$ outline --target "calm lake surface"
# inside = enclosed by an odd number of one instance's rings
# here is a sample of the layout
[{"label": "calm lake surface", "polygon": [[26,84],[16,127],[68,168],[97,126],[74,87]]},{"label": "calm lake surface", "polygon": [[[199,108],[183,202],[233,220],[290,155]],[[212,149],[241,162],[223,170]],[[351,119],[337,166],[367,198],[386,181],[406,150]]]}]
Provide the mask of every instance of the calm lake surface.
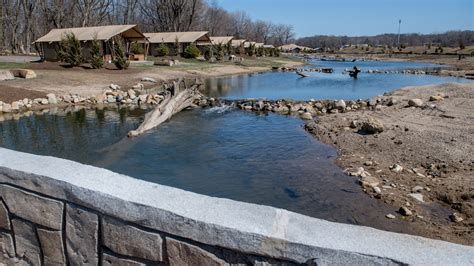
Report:
[{"label": "calm lake surface", "polygon": [[307,68],[315,68],[330,67],[334,69],[334,73],[330,74],[311,72],[306,72],[311,76],[303,79],[293,72],[273,72],[258,74],[211,79],[206,82],[206,93],[213,97],[220,97],[230,99],[258,98],[307,100],[312,98],[317,99],[365,99],[406,86],[416,86],[454,82],[465,82],[466,80],[461,78],[426,75],[400,74],[376,74],[360,73],[358,79],[352,79],[346,74],[341,74],[344,70],[356,66],[364,72],[370,69],[374,69],[391,71],[407,69],[428,69],[439,68],[439,65],[407,62],[364,61],[350,62],[338,62],[311,60]]},{"label": "calm lake surface", "polygon": [[[346,176],[335,163],[336,151],[332,147],[322,144],[304,131],[302,119],[273,114],[257,114],[225,107],[181,112],[168,122],[146,134],[134,139],[126,138],[128,131],[137,127],[143,118],[146,110],[119,109],[110,107],[105,109],[69,110],[54,109],[44,114],[35,114],[15,120],[5,116],[0,118],[0,145],[0,146],[30,153],[55,156],[105,168],[137,178],[202,194],[279,207],[311,216],[339,222],[366,225],[399,232],[411,233],[400,220],[386,223],[385,215],[396,210],[364,194],[354,178]],[[337,73],[330,75],[313,73],[314,77],[299,80],[294,73],[269,73],[258,75],[212,80],[207,83],[210,95],[223,95],[228,98],[256,97],[308,99],[313,98],[366,98],[403,85],[415,85],[455,81],[448,78],[426,76],[387,74],[364,74],[356,81]],[[392,69],[406,66],[402,63],[372,62],[372,69],[386,67]],[[369,67],[368,62],[356,62],[360,68],[363,63]],[[227,84],[224,90],[219,84]]]}]

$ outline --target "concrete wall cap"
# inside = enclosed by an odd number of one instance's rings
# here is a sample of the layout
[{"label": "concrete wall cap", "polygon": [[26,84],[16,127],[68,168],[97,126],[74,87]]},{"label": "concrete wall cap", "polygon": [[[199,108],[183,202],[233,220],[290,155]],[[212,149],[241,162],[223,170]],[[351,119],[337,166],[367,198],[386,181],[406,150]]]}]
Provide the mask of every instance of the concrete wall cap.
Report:
[{"label": "concrete wall cap", "polygon": [[[66,182],[70,188],[67,194],[75,193],[74,197],[92,205],[96,204],[99,211],[106,212],[114,208],[114,202],[125,201],[130,208],[124,213],[122,219],[134,222],[144,220],[140,215],[154,219],[153,215],[167,213],[160,218],[170,218],[168,226],[164,220],[165,229],[178,227],[173,233],[202,243],[273,256],[277,258],[285,258],[300,262],[328,251],[361,255],[411,264],[426,264],[439,265],[454,264],[461,265],[474,263],[474,247],[457,244],[415,236],[383,231],[367,227],[330,222],[272,207],[246,203],[220,198],[215,198],[140,180],[99,168],[57,158],[30,154],[0,148],[0,174],[10,178],[8,183],[19,183],[12,185],[22,186],[12,175],[18,176],[32,174],[38,178],[51,178],[55,183]],[[177,216],[187,221],[181,225],[173,225]],[[202,226],[191,232],[185,232],[194,225]],[[155,228],[152,223],[143,225],[159,230],[164,228]],[[108,197],[119,200],[111,201]],[[6,182],[3,176],[1,182]],[[120,204],[117,208],[125,206]],[[154,212],[145,210],[158,210]],[[135,211],[134,206],[140,211]]]}]

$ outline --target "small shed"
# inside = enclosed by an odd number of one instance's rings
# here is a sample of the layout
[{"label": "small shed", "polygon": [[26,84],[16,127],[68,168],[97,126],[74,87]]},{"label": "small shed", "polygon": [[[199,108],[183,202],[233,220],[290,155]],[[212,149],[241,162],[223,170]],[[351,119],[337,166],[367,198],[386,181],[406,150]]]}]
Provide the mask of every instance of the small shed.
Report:
[{"label": "small shed", "polygon": [[38,39],[33,43],[37,45],[37,49],[44,60],[51,61],[58,61],[59,41],[68,33],[73,33],[78,40],[83,44],[83,56],[86,61],[90,56],[90,50],[93,40],[96,39],[101,42],[101,49],[104,56],[104,60],[110,60],[113,56],[112,47],[114,37],[119,37],[124,41],[127,54],[129,54],[132,41],[133,42],[137,42],[144,43],[145,54],[148,47],[145,35],[140,31],[137,25],[110,25],[106,26],[87,27],[75,28],[53,29],[45,35]]},{"label": "small shed", "polygon": [[155,55],[157,49],[161,43],[165,44],[174,51],[175,54],[183,53],[185,49],[189,44],[193,43],[197,45],[211,45],[212,43],[209,35],[207,31],[200,31],[196,32],[171,32],[149,33],[143,33],[148,38],[148,42],[150,43],[149,55]]}]

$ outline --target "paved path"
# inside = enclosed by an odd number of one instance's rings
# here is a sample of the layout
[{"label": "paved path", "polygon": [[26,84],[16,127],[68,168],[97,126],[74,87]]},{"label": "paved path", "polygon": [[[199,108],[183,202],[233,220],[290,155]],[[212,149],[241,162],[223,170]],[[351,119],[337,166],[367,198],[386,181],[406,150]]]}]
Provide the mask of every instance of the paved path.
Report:
[{"label": "paved path", "polygon": [[40,57],[38,56],[17,56],[13,55],[11,56],[0,56],[0,62],[20,63],[30,62],[32,61],[36,61],[40,60]]}]

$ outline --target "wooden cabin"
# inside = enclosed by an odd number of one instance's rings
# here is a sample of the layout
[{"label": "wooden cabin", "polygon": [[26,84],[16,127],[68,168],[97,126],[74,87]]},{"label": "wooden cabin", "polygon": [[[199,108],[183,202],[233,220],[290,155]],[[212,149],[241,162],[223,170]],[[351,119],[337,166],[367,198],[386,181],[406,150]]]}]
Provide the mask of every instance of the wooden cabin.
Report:
[{"label": "wooden cabin", "polygon": [[147,37],[150,45],[149,51],[149,55],[157,55],[156,49],[163,43],[167,45],[170,50],[170,55],[182,54],[188,45],[192,43],[196,44],[196,46],[204,46],[212,44],[210,37],[207,31],[202,31],[198,32],[171,32],[149,33],[143,33]]},{"label": "wooden cabin", "polygon": [[[146,51],[148,47],[145,35],[140,31],[137,25],[111,25],[107,26],[86,27],[76,28],[72,28],[54,29],[34,42],[39,53],[43,60],[48,61],[58,61],[59,44],[62,38],[68,33],[73,33],[83,46],[83,55],[86,62],[90,56],[90,50],[93,40],[96,39],[101,42],[101,48],[105,61],[110,61],[113,57],[113,44],[114,38],[118,37],[122,39],[125,45],[125,50],[131,60],[145,60]],[[130,47],[133,42],[138,42],[143,44],[143,54],[134,54],[130,53]]]}]

